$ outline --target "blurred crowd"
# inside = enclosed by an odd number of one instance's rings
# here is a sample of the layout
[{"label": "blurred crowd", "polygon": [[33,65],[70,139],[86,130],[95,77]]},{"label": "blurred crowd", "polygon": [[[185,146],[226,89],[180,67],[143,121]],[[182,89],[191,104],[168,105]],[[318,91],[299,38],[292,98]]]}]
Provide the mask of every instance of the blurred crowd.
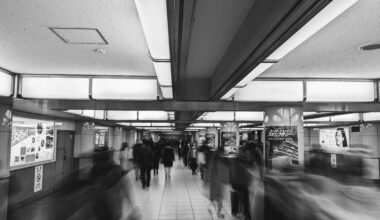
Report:
[{"label": "blurred crowd", "polygon": [[[310,157],[306,168],[302,171],[285,172],[265,169],[262,143],[247,141],[241,142],[236,155],[226,155],[223,148],[212,148],[205,143],[200,144],[182,141],[169,141],[162,139],[156,143],[151,140],[138,141],[133,147],[124,142],[120,150],[119,164],[106,152],[100,152],[94,155],[94,165],[91,172],[91,184],[93,191],[89,195],[91,203],[84,205],[83,209],[71,217],[71,219],[88,219],[87,213],[93,213],[94,219],[143,219],[143,216],[136,204],[133,185],[131,181],[141,181],[142,188],[149,189],[152,170],[154,176],[158,175],[160,163],[164,166],[166,180],[170,182],[171,174],[171,168],[176,158],[180,159],[184,166],[192,175],[197,176],[202,180],[203,195],[207,197],[210,201],[208,209],[214,220],[226,218],[225,212],[228,207],[234,219],[255,220],[266,220],[341,219],[378,219],[380,215],[380,194],[378,188],[373,182],[367,181],[348,181],[355,176],[360,176],[360,170],[352,168],[352,161],[358,161],[357,157],[346,161],[348,165],[339,165],[341,171],[350,174],[344,178],[332,178],[332,176],[322,175],[328,173],[326,166],[318,169],[322,165],[321,158],[317,156]],[[132,172],[133,179],[126,178],[126,174]]]}]

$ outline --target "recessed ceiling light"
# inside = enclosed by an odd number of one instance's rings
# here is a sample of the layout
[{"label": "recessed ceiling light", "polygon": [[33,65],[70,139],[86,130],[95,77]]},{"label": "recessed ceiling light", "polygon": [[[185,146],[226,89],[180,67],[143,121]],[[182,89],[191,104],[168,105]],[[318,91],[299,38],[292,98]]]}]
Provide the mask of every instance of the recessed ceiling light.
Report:
[{"label": "recessed ceiling light", "polygon": [[105,54],[106,52],[106,50],[104,49],[95,49],[95,52],[102,54]]},{"label": "recessed ceiling light", "polygon": [[367,43],[369,44],[362,45],[358,48],[361,50],[366,50],[364,51],[375,50],[380,49],[380,43]]}]

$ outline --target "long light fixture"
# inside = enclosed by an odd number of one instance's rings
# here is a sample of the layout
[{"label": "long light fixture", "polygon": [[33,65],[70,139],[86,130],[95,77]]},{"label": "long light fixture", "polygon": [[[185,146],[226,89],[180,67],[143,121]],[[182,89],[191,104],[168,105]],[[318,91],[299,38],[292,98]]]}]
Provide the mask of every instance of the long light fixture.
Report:
[{"label": "long light fixture", "polygon": [[95,99],[106,99],[129,100],[157,100],[157,79],[141,79],[121,78],[119,79],[115,78],[111,79],[107,78],[93,78],[92,91],[92,97]]},{"label": "long light fixture", "polygon": [[12,87],[13,77],[9,74],[4,71],[3,72],[0,68],[0,96],[4,96],[7,97],[12,95]]},{"label": "long light fixture", "polygon": [[121,111],[113,110],[108,110],[107,113],[107,118],[111,120],[137,120],[137,111],[127,111],[119,110]]},{"label": "long light fixture", "polygon": [[168,112],[162,111],[139,111],[138,119],[141,120],[168,120],[169,118]]},{"label": "long light fixture", "polygon": [[165,87],[172,86],[171,71],[170,53],[169,38],[169,34],[167,12],[166,0],[135,0],[136,7],[139,15],[142,26],[147,42],[150,53],[159,83],[161,87],[161,90],[165,99],[173,99],[172,89],[170,92],[168,88],[163,88]]},{"label": "long light fixture", "polygon": [[303,100],[303,81],[252,81],[245,87],[241,89],[235,93],[234,99],[238,101],[286,101],[299,102]]},{"label": "long light fixture", "polygon": [[330,3],[320,12],[291,37],[275,51],[266,59],[278,60],[282,59],[286,55],[305,41],[320,30],[345,11],[359,1],[357,0],[335,0]]},{"label": "long light fixture", "polygon": [[166,0],[135,0],[135,2],[140,19],[142,26],[147,42],[151,55],[155,59],[161,59],[170,60],[169,40],[167,11]]},{"label": "long light fixture", "polygon": [[347,101],[352,102],[367,102],[374,101],[375,95],[374,83],[370,81],[351,81],[353,82],[345,81],[306,81],[307,95],[307,101],[316,102],[322,102],[326,101],[335,102],[343,102]]},{"label": "long light fixture", "polygon": [[21,95],[26,98],[64,99],[89,99],[89,78],[69,77],[50,77],[28,76],[23,76],[21,79]]},{"label": "long light fixture", "polygon": [[271,67],[274,63],[261,63],[256,67],[244,78],[237,84],[238,88],[240,86],[246,86],[246,85],[257,77]]}]

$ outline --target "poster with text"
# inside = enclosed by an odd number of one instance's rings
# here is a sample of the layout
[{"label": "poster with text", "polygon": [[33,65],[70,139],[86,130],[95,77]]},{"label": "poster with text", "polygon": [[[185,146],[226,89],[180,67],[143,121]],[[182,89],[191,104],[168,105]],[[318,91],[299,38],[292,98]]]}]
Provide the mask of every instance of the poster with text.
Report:
[{"label": "poster with text", "polygon": [[206,143],[208,147],[209,147],[211,151],[215,151],[217,147],[216,145],[215,134],[206,134]]},{"label": "poster with text", "polygon": [[222,132],[221,135],[222,136],[221,141],[222,142],[221,145],[224,151],[224,154],[227,156],[236,156],[238,153],[237,139],[236,132]]},{"label": "poster with text", "polygon": [[43,182],[43,167],[41,164],[40,166],[36,166],[35,169],[34,187],[34,192],[38,192],[38,191],[42,190]]},{"label": "poster with text", "polygon": [[319,129],[320,145],[325,148],[336,149],[348,149],[349,147],[349,127],[337,127],[335,128],[327,128]]},{"label": "poster with text", "polygon": [[266,149],[268,149],[268,160],[272,160],[276,158],[279,160],[283,159],[289,161],[294,165],[299,164],[298,149],[298,145],[297,126],[270,126],[265,128]]},{"label": "poster with text", "polygon": [[109,129],[107,128],[101,128],[95,127],[95,146],[98,147],[102,148],[103,147],[108,147]]},{"label": "poster with text", "polygon": [[10,166],[12,170],[15,169],[32,166],[36,164],[55,161],[55,148],[54,125],[54,121],[50,121],[18,117],[14,116],[12,120],[12,134],[11,143]]}]

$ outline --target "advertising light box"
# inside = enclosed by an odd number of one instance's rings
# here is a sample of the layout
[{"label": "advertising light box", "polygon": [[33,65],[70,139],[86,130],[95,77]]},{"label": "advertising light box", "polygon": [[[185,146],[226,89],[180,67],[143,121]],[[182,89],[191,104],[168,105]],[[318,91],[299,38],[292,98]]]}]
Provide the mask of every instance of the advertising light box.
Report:
[{"label": "advertising light box", "polygon": [[32,119],[14,116],[12,122],[12,134],[11,145],[10,166],[12,171],[13,170],[33,166],[39,164],[47,163],[55,161],[55,144],[54,121],[41,120],[37,119]]}]

